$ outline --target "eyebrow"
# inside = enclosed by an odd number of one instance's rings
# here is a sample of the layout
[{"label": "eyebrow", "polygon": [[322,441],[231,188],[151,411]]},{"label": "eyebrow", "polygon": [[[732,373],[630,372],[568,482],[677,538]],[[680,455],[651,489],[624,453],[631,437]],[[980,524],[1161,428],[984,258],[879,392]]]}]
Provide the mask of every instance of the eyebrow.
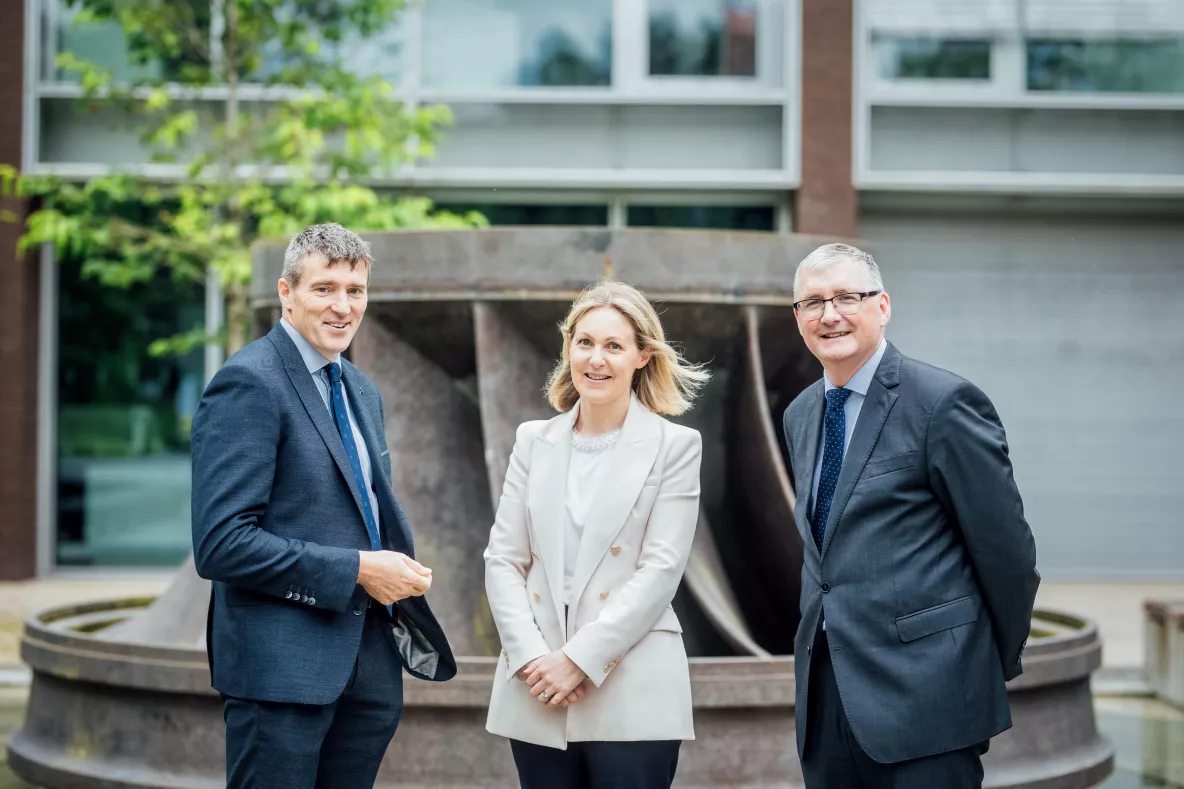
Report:
[{"label": "eyebrow", "polygon": [[[586,331],[582,330],[577,332],[574,336],[575,339],[586,337],[590,339],[594,339],[592,335]],[[625,340],[622,338],[614,335],[604,338],[604,342],[613,341],[624,344]]]},{"label": "eyebrow", "polygon": [[[310,289],[323,286],[330,287],[334,286],[338,283],[328,279],[317,279],[310,282],[308,286]],[[367,283],[360,281],[356,281],[345,286],[350,288],[359,287],[363,288],[367,287]]]}]

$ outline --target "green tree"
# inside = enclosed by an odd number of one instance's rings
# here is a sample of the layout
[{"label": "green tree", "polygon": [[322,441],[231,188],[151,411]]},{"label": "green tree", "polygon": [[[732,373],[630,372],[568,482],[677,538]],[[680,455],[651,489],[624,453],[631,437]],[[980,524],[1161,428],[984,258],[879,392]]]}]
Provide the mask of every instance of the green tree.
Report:
[{"label": "green tree", "polygon": [[153,162],[177,164],[177,178],[153,179],[131,169],[77,183],[55,177],[27,175],[0,165],[0,194],[32,199],[34,207],[21,240],[22,252],[46,242],[83,261],[83,275],[120,289],[154,281],[162,270],[181,281],[203,282],[215,276],[226,296],[226,327],[216,340],[199,330],[153,343],[153,353],[182,352],[207,341],[222,341],[230,354],[244,343],[250,323],[247,300],[251,246],[257,238],[291,235],[310,224],[334,220],[357,230],[484,225],[482,216],[435,212],[430,201],[372,188],[367,182],[418,158],[432,156],[440,128],[452,120],[446,106],[406,107],[385,77],[361,71],[376,64],[346,64],[344,54],[380,33],[402,9],[406,0],[66,0],[76,10],[75,25],[118,25],[127,44],[127,64],[102,66],[68,51],[58,55],[58,68],[77,75],[90,107],[112,107],[136,123]]}]

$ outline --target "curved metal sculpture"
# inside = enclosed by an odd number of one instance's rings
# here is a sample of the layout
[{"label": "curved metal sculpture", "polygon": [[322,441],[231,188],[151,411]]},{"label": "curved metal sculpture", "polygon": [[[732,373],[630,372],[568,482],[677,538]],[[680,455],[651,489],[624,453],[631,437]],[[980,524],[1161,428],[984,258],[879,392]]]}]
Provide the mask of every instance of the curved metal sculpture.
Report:
[{"label": "curved metal sculpture", "polygon": [[[380,774],[380,785],[502,787],[516,784],[508,748],[482,728],[499,640],[484,595],[482,554],[518,423],[551,415],[542,386],[559,349],[556,325],[578,289],[611,271],[662,303],[664,326],[691,360],[708,362],[715,375],[686,421],[704,435],[701,516],[691,559],[675,601],[691,660],[698,740],[683,749],[679,786],[796,786],[801,778],[794,751],[792,638],[797,625],[802,546],[793,523],[794,496],[782,453],[777,417],[792,397],[819,374],[794,327],[789,292],[793,265],[823,239],[759,234],[645,231],[503,229],[371,236],[375,256],[369,311],[350,352],[383,393],[395,488],[416,529],[418,557],[435,570],[432,604],[460,657],[458,678],[441,686],[407,680],[404,720]],[[221,703],[210,687],[203,642],[208,588],[188,562],[158,601],[115,601],[42,612],[28,621],[21,653],[35,671],[26,726],[9,740],[10,762],[18,773],[41,786],[217,786],[223,772]],[[988,756],[991,786],[1086,786],[1109,772],[1112,756],[1093,723],[1089,675],[1101,660],[1096,629],[1086,621],[1049,613],[1054,636],[1034,639],[1025,656],[1026,673],[1011,685],[1016,728],[996,739]],[[256,330],[265,331],[277,317],[273,286],[282,264],[283,247],[263,247],[256,256]]]}]

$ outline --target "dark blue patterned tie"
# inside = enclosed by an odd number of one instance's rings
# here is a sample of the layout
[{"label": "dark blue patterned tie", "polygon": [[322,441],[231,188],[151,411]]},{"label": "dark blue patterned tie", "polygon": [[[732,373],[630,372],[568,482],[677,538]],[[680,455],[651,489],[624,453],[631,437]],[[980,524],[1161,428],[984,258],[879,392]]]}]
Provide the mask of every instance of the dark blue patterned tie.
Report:
[{"label": "dark blue patterned tie", "polygon": [[365,523],[368,532],[372,551],[382,550],[377,524],[371,505],[357,447],[349,420],[343,390],[341,366],[336,362],[328,364],[331,396],[332,414],[340,435],[360,496]]},{"label": "dark blue patterned tie", "polygon": [[817,547],[821,551],[825,535],[827,522],[837,482],[842,466],[844,451],[846,423],[844,406],[852,391],[842,388],[833,388],[826,392],[827,406],[824,419],[824,452],[812,522],[812,531]]}]

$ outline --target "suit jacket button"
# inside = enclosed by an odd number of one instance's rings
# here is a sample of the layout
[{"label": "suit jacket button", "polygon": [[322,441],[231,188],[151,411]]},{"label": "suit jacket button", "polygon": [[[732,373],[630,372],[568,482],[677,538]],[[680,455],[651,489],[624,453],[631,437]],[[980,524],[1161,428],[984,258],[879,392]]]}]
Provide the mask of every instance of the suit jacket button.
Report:
[{"label": "suit jacket button", "polygon": [[536,552],[532,551],[531,554],[534,560],[537,561],[539,560],[539,556]]},{"label": "suit jacket button", "polygon": [[310,597],[307,601],[309,605],[315,605],[316,600],[312,597]]},{"label": "suit jacket button", "polygon": [[533,598],[536,603],[541,602],[541,598],[539,594],[538,593],[534,593]]},{"label": "suit jacket button", "polygon": [[604,600],[608,598],[609,596],[609,592],[610,591],[606,590],[600,593],[600,599]]},{"label": "suit jacket button", "polygon": [[360,606],[353,608],[353,614],[359,616],[363,614],[364,608]]},{"label": "suit jacket button", "polygon": [[612,556],[618,556],[621,552],[620,546],[613,546],[609,549]]},{"label": "suit jacket button", "polygon": [[824,582],[821,586],[821,590],[824,594],[829,592],[831,588],[829,584]]},{"label": "suit jacket button", "polygon": [[291,591],[287,591],[289,592],[286,592],[285,599],[290,599],[293,597],[293,593]]},{"label": "suit jacket button", "polygon": [[302,603],[307,603],[309,598],[308,599],[307,595],[302,595],[300,599],[301,604]]}]

